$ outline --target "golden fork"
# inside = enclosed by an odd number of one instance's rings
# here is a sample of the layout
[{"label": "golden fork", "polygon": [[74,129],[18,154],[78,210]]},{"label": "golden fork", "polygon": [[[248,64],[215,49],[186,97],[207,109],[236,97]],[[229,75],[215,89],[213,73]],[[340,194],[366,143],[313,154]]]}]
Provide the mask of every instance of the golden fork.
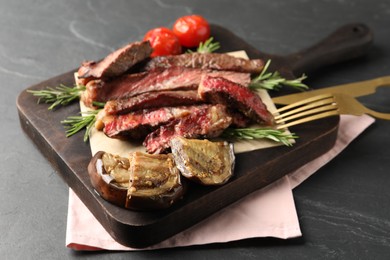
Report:
[{"label": "golden fork", "polygon": [[382,87],[390,87],[390,76],[384,76],[368,80],[350,83],[314,90],[293,94],[276,97],[272,98],[272,100],[275,104],[286,105],[294,103],[304,99],[322,94],[335,93],[346,94],[353,97],[358,97],[367,95],[372,94],[376,92],[377,88]]},{"label": "golden fork", "polygon": [[278,109],[274,115],[277,126],[276,129],[281,129],[311,121],[312,121],[327,117],[344,114],[355,115],[359,115],[368,114],[378,118],[390,120],[390,113],[381,113],[367,108],[354,98],[348,95],[339,93],[333,94],[324,94],[313,97],[296,102]]}]

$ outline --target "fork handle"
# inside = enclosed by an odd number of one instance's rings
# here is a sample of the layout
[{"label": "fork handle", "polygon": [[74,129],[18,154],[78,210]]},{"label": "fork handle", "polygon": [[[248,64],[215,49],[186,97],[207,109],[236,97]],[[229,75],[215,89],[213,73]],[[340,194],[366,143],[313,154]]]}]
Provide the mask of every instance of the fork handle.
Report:
[{"label": "fork handle", "polygon": [[321,67],[328,66],[340,62],[359,57],[366,53],[373,41],[373,33],[365,24],[355,23],[343,26],[318,43],[313,46],[298,52],[289,55],[287,59],[291,61],[291,67],[294,75],[298,76],[303,73],[307,73]]},{"label": "fork handle", "polygon": [[365,113],[370,115],[376,118],[382,119],[385,120],[390,120],[390,113],[385,113],[379,112],[366,108],[366,109]]}]

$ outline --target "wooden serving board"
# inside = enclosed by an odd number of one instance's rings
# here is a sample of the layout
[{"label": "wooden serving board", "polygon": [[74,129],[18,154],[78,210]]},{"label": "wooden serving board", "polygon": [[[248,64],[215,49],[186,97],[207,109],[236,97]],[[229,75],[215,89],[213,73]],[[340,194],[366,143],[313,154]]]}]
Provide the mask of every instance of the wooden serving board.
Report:
[{"label": "wooden serving board", "polygon": [[[238,154],[236,158],[235,176],[226,184],[220,187],[202,187],[198,185],[189,185],[188,191],[183,200],[166,210],[147,212],[130,211],[116,206],[99,197],[92,187],[87,172],[87,166],[92,156],[90,150],[89,144],[83,142],[83,132],[67,139],[60,121],[71,115],[76,115],[79,111],[79,106],[77,102],[71,105],[52,111],[48,111],[48,105],[37,104],[37,99],[25,91],[18,96],[17,103],[21,126],[37,147],[80,198],[113,238],[123,245],[141,248],[157,243],[197,223],[226,206],[254,191],[262,188],[326,152],[333,146],[337,136],[339,117],[328,118],[292,128],[300,137],[292,148],[282,146]],[[222,43],[221,52],[240,50],[245,50],[251,58],[273,58],[274,69],[291,76],[303,68],[309,68],[310,64],[317,67],[356,57],[363,54],[372,40],[370,30],[363,25],[349,25],[337,31],[316,46],[289,56],[283,57],[261,53],[241,39],[222,27],[213,25],[212,33],[216,40]],[[74,85],[74,70],[27,88],[33,90],[43,89],[48,86],[55,86],[60,84]]]}]

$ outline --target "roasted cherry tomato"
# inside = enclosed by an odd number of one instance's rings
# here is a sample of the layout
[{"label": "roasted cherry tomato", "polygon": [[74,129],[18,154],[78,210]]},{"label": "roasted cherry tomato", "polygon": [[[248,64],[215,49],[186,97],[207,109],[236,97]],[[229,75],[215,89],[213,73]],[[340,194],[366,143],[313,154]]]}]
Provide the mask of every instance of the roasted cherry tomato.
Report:
[{"label": "roasted cherry tomato", "polygon": [[164,27],[159,27],[161,28],[156,28],[151,30],[146,33],[144,37],[144,41],[149,41],[153,49],[151,57],[169,55],[176,55],[181,53],[181,46],[178,37],[174,34],[172,30]]},{"label": "roasted cherry tomato", "polygon": [[189,48],[196,47],[202,42],[206,41],[210,36],[210,28],[209,24],[206,19],[201,16],[197,15],[190,15],[181,17],[174,23],[173,27],[173,31],[179,39],[181,45]]}]

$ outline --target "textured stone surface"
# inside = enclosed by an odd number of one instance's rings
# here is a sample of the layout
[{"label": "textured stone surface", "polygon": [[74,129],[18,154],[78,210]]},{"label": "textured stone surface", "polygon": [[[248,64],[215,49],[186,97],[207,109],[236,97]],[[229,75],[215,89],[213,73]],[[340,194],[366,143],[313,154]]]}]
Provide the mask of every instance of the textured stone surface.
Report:
[{"label": "textured stone surface", "polygon": [[[303,237],[286,241],[274,239],[253,239],[231,243],[148,252],[116,253],[79,253],[65,248],[65,236],[68,190],[66,185],[32,143],[23,133],[19,125],[15,101],[19,93],[29,86],[75,68],[85,59],[99,59],[114,49],[128,42],[139,40],[148,29],[159,26],[171,26],[177,17],[191,13],[201,14],[213,23],[225,26],[256,47],[266,52],[285,54],[296,51],[311,44],[345,23],[362,22],[371,27],[375,35],[374,46],[367,57],[325,69],[315,75],[310,75],[309,85],[319,87],[372,78],[388,74],[390,70],[390,2],[385,0],[369,1],[359,0],[327,1],[287,0],[263,1],[249,0],[245,1],[223,0],[197,1],[168,0],[130,1],[121,0],[74,1],[56,0],[52,1],[0,0],[0,103],[2,114],[0,156],[1,160],[0,205],[0,255],[5,259],[61,259],[78,257],[110,259],[141,258],[157,258],[182,259],[184,254],[188,259],[256,259],[261,258],[304,259],[333,258],[389,259],[390,255],[390,175],[390,121],[378,121],[353,143],[339,156],[306,181],[294,191]],[[390,91],[383,89],[373,97],[361,98],[366,105],[390,113],[389,101]]]}]

